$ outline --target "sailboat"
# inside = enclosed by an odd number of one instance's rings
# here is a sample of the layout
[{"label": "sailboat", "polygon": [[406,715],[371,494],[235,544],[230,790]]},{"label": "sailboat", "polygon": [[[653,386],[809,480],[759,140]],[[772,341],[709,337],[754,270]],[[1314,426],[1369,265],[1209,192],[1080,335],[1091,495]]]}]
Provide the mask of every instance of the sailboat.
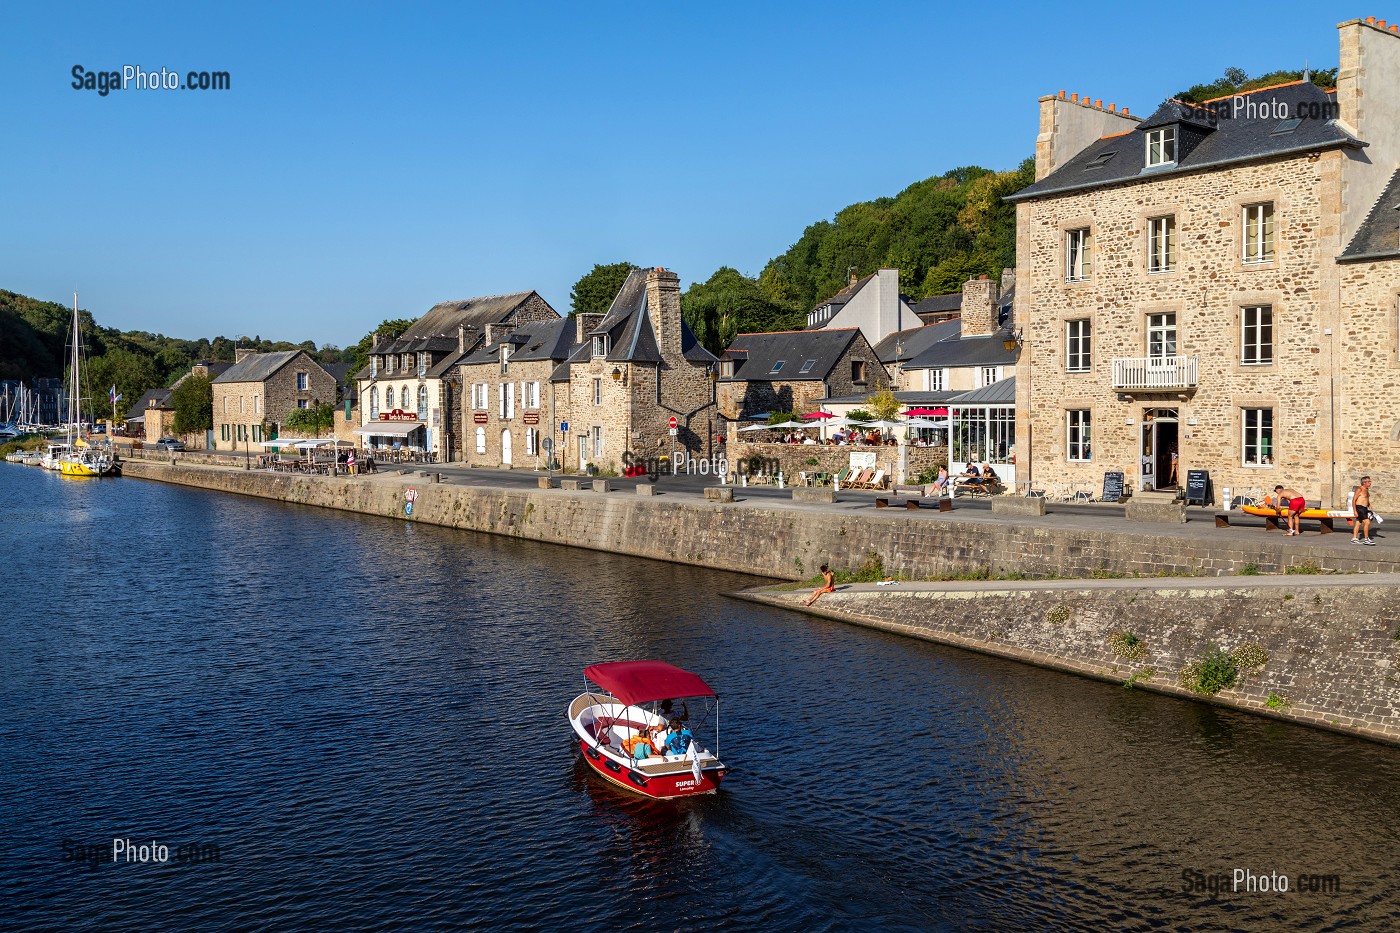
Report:
[{"label": "sailboat", "polygon": [[77,477],[98,477],[114,473],[116,469],[110,450],[91,445],[82,437],[81,414],[80,348],[81,340],[77,296],[75,292],[72,330],[73,336],[68,403],[67,448],[55,458],[59,470],[64,476]]}]

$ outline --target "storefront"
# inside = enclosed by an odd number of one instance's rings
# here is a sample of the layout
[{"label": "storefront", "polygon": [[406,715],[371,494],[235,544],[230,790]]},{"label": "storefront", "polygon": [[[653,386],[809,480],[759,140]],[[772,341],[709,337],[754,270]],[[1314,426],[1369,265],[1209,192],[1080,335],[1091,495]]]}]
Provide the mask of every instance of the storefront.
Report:
[{"label": "storefront", "polygon": [[404,451],[420,454],[428,449],[427,426],[417,421],[380,421],[370,423],[355,429],[353,433],[364,438],[364,448],[376,453]]},{"label": "storefront", "polygon": [[990,464],[1008,490],[1016,490],[1015,380],[1014,376],[959,396],[950,403],[949,472],[954,475],[965,472],[969,463]]}]

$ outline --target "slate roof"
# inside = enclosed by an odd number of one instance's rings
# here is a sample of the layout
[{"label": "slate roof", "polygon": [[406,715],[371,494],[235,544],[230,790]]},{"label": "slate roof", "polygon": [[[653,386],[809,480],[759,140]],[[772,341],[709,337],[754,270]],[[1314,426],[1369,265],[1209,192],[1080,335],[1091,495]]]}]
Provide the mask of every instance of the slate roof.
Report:
[{"label": "slate roof", "polygon": [[444,302],[435,305],[412,325],[392,340],[386,339],[371,350],[376,353],[397,353],[430,351],[449,351],[456,350],[459,326],[464,325],[482,332],[486,324],[502,322],[531,297],[535,291],[524,291],[515,293]]},{"label": "slate roof", "polygon": [[[656,339],[646,294],[646,270],[632,269],[602,320],[585,336],[608,335],[610,339],[606,360],[612,362],[659,363],[663,361]],[[716,358],[701,346],[689,326],[681,319],[681,348],[683,356],[690,362],[703,365],[714,362]],[[591,341],[584,340],[571,355],[569,362],[586,362],[592,357]]]},{"label": "slate roof", "polygon": [[959,318],[908,329],[891,334],[876,344],[874,350],[881,363],[888,365],[895,362],[905,362],[919,355],[937,341],[951,338],[955,340],[960,332]]},{"label": "slate roof", "polygon": [[1014,404],[1016,397],[1015,384],[1016,380],[1015,376],[1011,376],[977,389],[956,396],[952,401],[960,405],[981,405]]},{"label": "slate roof", "polygon": [[[898,391],[894,393],[896,400],[902,404],[911,406],[920,405],[934,406],[945,405],[961,394],[955,391]],[[819,400],[821,404],[831,403],[836,404],[863,404],[869,400],[869,393],[856,395],[832,397]]]},{"label": "slate roof", "polygon": [[514,362],[553,360],[562,361],[568,359],[575,349],[576,317],[546,322],[534,322],[519,328],[511,334],[492,344],[483,346],[461,358],[458,363],[462,365],[470,365],[499,362],[500,348],[504,342],[513,345],[510,358]]},{"label": "slate roof", "polygon": [[1351,241],[1338,258],[1338,262],[1355,262],[1373,259],[1400,257],[1400,169],[1396,169],[1387,185],[1373,206]]},{"label": "slate roof", "polygon": [[920,315],[932,313],[946,313],[960,311],[962,302],[962,291],[953,293],[928,297],[912,304],[911,308],[915,313]]},{"label": "slate roof", "polygon": [[[747,354],[737,358],[733,378],[721,377],[721,382],[770,381],[822,381],[826,379],[842,356],[860,333],[859,328],[839,328],[743,334],[736,335],[726,353]],[[781,370],[775,373],[772,368],[780,360],[783,364]]]},{"label": "slate roof", "polygon": [[216,383],[237,383],[262,382],[269,378],[295,357],[303,353],[301,350],[251,354],[212,380]]},{"label": "slate roof", "polygon": [[960,368],[974,366],[1015,365],[1018,355],[1017,351],[1007,351],[1004,346],[1005,339],[1012,331],[1010,316],[1004,313],[1002,326],[990,336],[961,337],[963,319],[955,319],[926,327],[925,331],[936,331],[937,339],[932,341],[921,351],[903,363],[902,369]]},{"label": "slate roof", "polygon": [[[1193,108],[1171,99],[1132,130],[1098,139],[1046,177],[1005,198],[1013,202],[1069,192],[1197,171],[1202,169],[1345,146],[1358,149],[1367,145],[1348,133],[1333,119],[1305,118],[1292,125],[1276,116],[1234,115],[1229,105],[1234,96]],[[1267,95],[1271,110],[1274,103],[1286,105],[1290,117],[1316,107],[1332,107],[1335,96],[1309,82],[1299,82],[1246,92],[1245,98]],[[1146,167],[1146,132],[1151,128],[1181,122],[1189,111],[1192,119],[1178,135],[1178,162],[1163,166]],[[1206,125],[1210,105],[1226,108],[1212,126]]]},{"label": "slate roof", "polygon": [[352,364],[350,363],[325,363],[320,365],[322,369],[332,376],[336,380],[337,384],[346,384]]},{"label": "slate roof", "polygon": [[821,301],[811,310],[814,311],[829,305],[840,306],[851,300],[877,273],[873,273],[857,280],[854,284],[849,284],[830,297]]},{"label": "slate roof", "polygon": [[153,400],[157,407],[165,407],[173,390],[169,388],[154,388],[146,391],[134,404],[128,411],[124,420],[132,420],[144,416],[144,412],[151,406]]}]

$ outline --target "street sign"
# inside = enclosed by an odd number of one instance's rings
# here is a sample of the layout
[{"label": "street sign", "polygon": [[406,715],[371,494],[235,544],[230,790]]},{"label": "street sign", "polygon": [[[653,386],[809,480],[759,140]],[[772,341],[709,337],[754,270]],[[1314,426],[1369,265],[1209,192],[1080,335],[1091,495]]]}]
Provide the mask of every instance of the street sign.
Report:
[{"label": "street sign", "polygon": [[674,432],[678,429],[678,421],[676,417],[672,415],[669,419],[668,426],[670,430]]},{"label": "street sign", "polygon": [[569,423],[566,421],[562,421],[560,430],[565,433],[569,432]]},{"label": "street sign", "polygon": [[541,443],[543,450],[547,453],[551,452],[553,448],[553,443],[551,438],[544,438]]},{"label": "street sign", "polygon": [[669,431],[670,436],[674,437],[678,436],[678,428],[672,427]]}]

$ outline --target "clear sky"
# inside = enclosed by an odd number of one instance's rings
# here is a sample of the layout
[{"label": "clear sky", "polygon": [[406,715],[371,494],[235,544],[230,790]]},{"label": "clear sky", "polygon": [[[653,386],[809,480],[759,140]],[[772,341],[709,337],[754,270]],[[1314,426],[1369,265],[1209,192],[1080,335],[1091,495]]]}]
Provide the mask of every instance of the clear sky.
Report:
[{"label": "clear sky", "polygon": [[[101,324],[189,338],[224,334],[350,345],[385,318],[416,317],[437,301],[532,289],[567,313],[569,287],[595,263],[623,261],[675,269],[686,285],[726,264],[755,275],[812,223],[855,201],[895,194],[914,181],[966,164],[1009,169],[1034,152],[1038,96],[1064,88],[1147,114],[1168,95],[1237,66],[1250,73],[1338,63],[1337,22],[1400,10],[1326,11],[1318,4],[1126,4],[828,3],[733,3],[6,3],[0,6],[0,288],[67,303],[74,289]],[[228,71],[229,91],[75,91],[71,69],[118,70],[128,63],[149,71]]]}]

